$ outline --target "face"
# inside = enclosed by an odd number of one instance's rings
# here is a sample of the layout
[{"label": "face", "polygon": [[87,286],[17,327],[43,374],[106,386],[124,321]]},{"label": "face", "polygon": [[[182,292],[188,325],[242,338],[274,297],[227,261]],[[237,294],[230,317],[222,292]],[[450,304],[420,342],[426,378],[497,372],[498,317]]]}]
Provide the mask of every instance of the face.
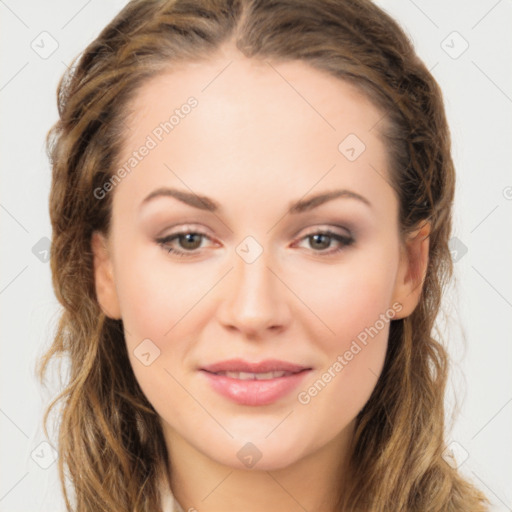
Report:
[{"label": "face", "polygon": [[386,150],[379,136],[377,123],[384,117],[355,87],[295,61],[271,66],[248,60],[233,52],[204,63],[186,65],[146,82],[133,102],[120,166],[119,178],[97,192],[99,202],[106,193],[113,194],[112,224],[108,239],[97,233],[93,238],[96,286],[99,303],[109,317],[122,318],[130,361],[139,384],[160,417],[168,446],[185,446],[217,462],[239,468],[248,467],[250,457],[259,457],[258,469],[283,468],[328,446],[337,446],[352,428],[356,416],[370,397],[384,364],[390,321],[409,315],[417,304],[419,289],[410,277],[412,261],[424,260],[428,241],[414,241],[405,247],[400,243],[397,198],[390,186]]}]

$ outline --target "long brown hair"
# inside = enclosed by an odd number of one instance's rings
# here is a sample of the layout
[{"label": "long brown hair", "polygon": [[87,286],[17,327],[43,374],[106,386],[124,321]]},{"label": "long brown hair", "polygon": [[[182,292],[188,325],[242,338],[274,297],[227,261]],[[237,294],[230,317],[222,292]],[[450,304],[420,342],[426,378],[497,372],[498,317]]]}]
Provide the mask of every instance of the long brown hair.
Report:
[{"label": "long brown hair", "polygon": [[[204,60],[215,56],[222,44],[232,44],[248,58],[275,61],[301,60],[320,70],[356,85],[382,111],[382,119],[375,128],[385,140],[389,153],[389,173],[399,201],[401,233],[408,234],[423,220],[431,221],[429,260],[419,305],[408,318],[391,321],[388,351],[384,368],[372,395],[358,416],[349,478],[339,498],[340,511],[484,511],[487,499],[444,460],[444,395],[448,366],[446,350],[431,336],[444,288],[453,274],[449,243],[455,177],[450,147],[450,138],[440,88],[414,50],[399,24],[369,0],[131,0],[64,74],[58,86],[59,119],[48,133],[47,148],[53,169],[49,211],[52,225],[51,266],[55,293],[63,309],[53,344],[39,361],[38,376],[43,382],[51,360],[66,355],[69,361],[69,383],[45,411],[44,428],[55,404],[63,402],[59,428],[59,473],[68,511],[161,511],[157,480],[170,469],[159,417],[140,389],[128,360],[121,321],[105,317],[95,295],[91,235],[94,230],[108,231],[112,194],[98,201],[93,191],[107,181],[116,169],[125,131],[124,122],[135,93],[148,79],[181,63]],[[65,482],[68,475],[74,488],[74,505],[70,501]]]}]

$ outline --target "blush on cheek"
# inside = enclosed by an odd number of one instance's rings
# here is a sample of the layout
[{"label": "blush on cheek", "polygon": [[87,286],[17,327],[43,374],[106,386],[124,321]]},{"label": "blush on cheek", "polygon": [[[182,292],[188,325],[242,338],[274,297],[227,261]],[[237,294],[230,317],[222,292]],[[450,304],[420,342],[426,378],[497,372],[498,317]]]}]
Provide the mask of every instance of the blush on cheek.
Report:
[{"label": "blush on cheek", "polygon": [[385,326],[380,319],[386,317],[386,312],[389,308],[387,301],[387,293],[380,291],[376,286],[366,285],[366,290],[371,290],[371,294],[361,289],[356,290],[352,293],[339,296],[338,300],[334,299],[324,308],[322,317],[336,335],[331,337],[330,345],[338,351],[348,350],[352,341],[358,339],[363,342],[368,336],[370,330],[374,337],[377,333],[373,327],[376,325],[378,331],[383,330]]},{"label": "blush on cheek", "polygon": [[174,290],[184,290],[178,285],[171,286],[161,279],[157,280],[151,273],[145,273],[140,268],[134,267],[121,278],[118,290],[122,315],[125,322],[125,326],[129,332],[137,333],[138,337],[161,339],[184,313],[183,296],[179,296]]},{"label": "blush on cheek", "polygon": [[[363,289],[357,290],[349,297],[338,297],[342,307],[330,305],[329,316],[331,320],[330,325],[337,335],[333,336],[318,335],[317,339],[323,339],[324,352],[330,355],[321,371],[330,374],[325,378],[332,381],[333,401],[340,400],[339,407],[346,406],[341,403],[350,400],[350,407],[358,409],[364,406],[365,401],[369,398],[383,367],[387,349],[390,323],[394,315],[387,305],[386,301],[388,292],[376,286],[370,286],[368,282]],[[337,396],[337,391],[345,396],[349,389],[352,398]]]},{"label": "blush on cheek", "polygon": [[383,367],[387,349],[389,329],[386,327],[379,331],[362,331],[360,335],[352,340],[348,348],[341,355],[340,361],[343,366],[342,375],[343,379],[349,385],[350,389],[357,390],[356,394],[361,402],[360,407],[362,407],[371,394],[381,372]]}]

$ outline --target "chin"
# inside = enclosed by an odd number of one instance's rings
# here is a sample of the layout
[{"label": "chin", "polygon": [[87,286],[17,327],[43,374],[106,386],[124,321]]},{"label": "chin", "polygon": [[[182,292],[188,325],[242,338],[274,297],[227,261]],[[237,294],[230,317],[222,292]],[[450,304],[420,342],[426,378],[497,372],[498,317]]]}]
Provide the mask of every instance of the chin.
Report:
[{"label": "chin", "polygon": [[212,443],[207,446],[203,453],[211,459],[219,463],[235,469],[243,469],[248,470],[273,471],[283,469],[295,463],[305,456],[306,443],[298,439],[295,440],[282,433],[279,435],[275,435],[274,439],[265,439],[265,436],[258,438],[254,436],[251,442],[247,436],[242,441],[239,437],[224,443],[218,442],[212,450]]}]

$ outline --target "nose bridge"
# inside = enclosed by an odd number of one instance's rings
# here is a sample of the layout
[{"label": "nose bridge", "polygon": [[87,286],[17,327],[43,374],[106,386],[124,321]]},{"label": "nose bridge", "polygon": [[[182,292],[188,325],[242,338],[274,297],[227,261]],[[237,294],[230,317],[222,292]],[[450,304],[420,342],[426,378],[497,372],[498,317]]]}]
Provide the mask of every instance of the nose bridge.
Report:
[{"label": "nose bridge", "polygon": [[282,284],[276,276],[275,263],[270,250],[263,248],[253,237],[247,237],[236,249],[233,272],[230,273],[229,286],[223,301],[222,323],[237,327],[239,330],[255,331],[281,325],[286,321],[286,299],[283,293]]},{"label": "nose bridge", "polygon": [[270,252],[267,250],[262,251],[258,256],[253,259],[246,259],[246,256],[250,257],[251,253],[254,249],[250,248],[247,254],[241,256],[240,253],[243,247],[243,243],[237,250],[237,260],[235,266],[234,278],[236,281],[236,294],[241,298],[251,299],[251,297],[260,300],[264,299],[271,295],[269,288],[272,288],[271,278],[275,278],[270,270],[272,264]]}]

